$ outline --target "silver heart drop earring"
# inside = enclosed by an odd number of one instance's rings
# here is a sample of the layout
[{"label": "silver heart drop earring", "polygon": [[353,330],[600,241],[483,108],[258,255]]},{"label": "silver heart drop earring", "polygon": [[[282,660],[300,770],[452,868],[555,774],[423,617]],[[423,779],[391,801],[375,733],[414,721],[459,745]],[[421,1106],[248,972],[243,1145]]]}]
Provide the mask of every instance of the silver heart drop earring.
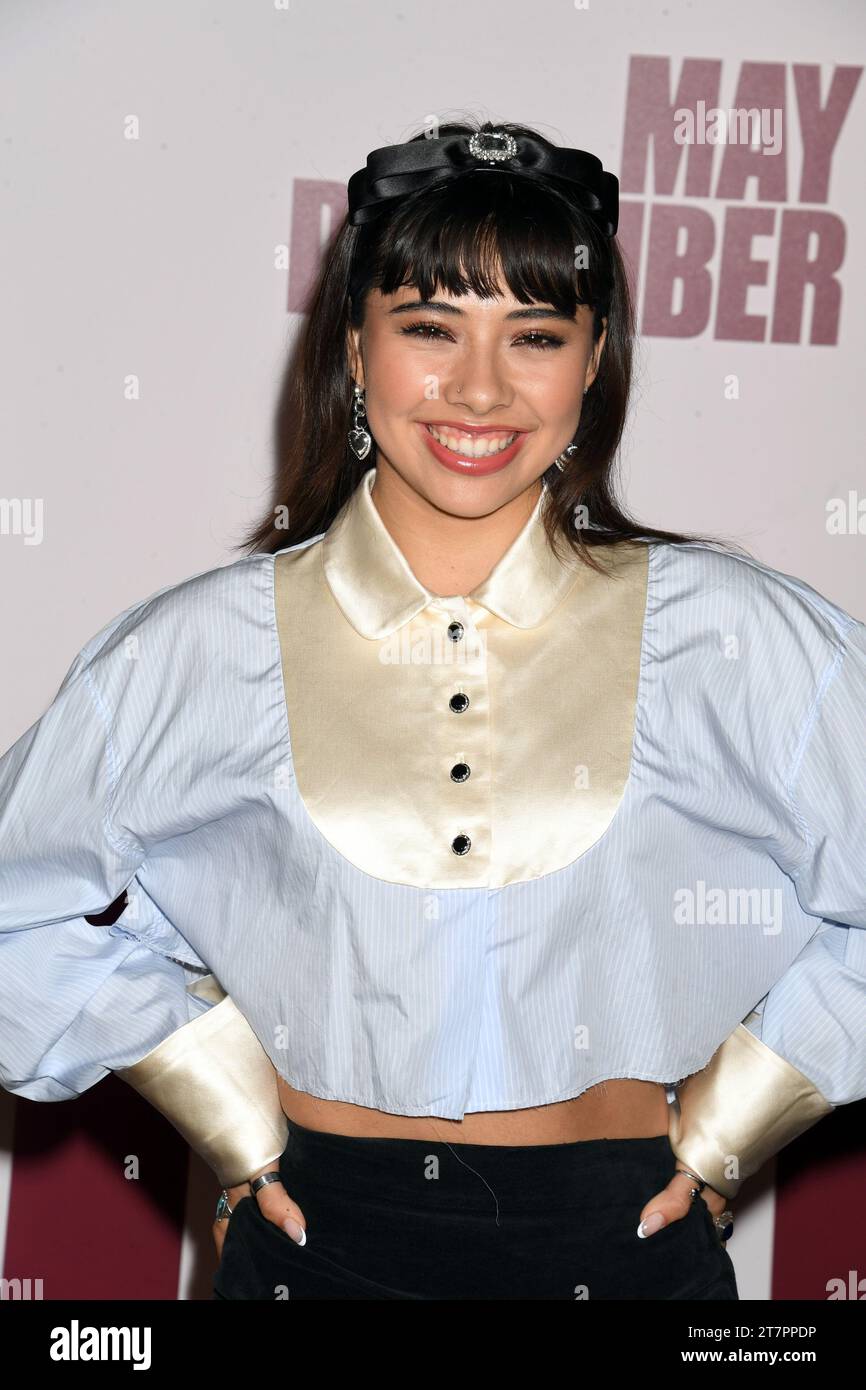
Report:
[{"label": "silver heart drop earring", "polygon": [[364,389],[356,382],[353,389],[353,425],[348,434],[348,445],[359,460],[365,459],[369,453],[372,445],[372,437],[366,426],[366,413],[364,397]]}]

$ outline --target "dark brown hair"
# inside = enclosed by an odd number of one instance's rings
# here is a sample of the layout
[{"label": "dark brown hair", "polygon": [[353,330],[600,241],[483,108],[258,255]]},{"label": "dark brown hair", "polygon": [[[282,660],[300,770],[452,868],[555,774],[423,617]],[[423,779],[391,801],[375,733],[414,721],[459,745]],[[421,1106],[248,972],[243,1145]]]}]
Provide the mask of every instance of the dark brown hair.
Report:
[{"label": "dark brown hair", "polygon": [[[628,516],[614,494],[612,474],[627,415],[632,376],[634,309],[626,268],[616,238],[606,237],[586,210],[581,189],[538,177],[485,171],[471,172],[396,201],[370,223],[354,227],[344,218],[331,240],[306,306],[306,319],[287,370],[277,414],[277,469],[271,508],[240,544],[245,551],[274,552],[324,533],[376,458],[376,445],[362,462],[348,449],[352,388],[347,359],[347,328],[362,326],[366,291],[375,285],[384,295],[410,284],[425,299],[442,289],[456,296],[472,291],[482,297],[495,296],[499,270],[519,303],[550,303],[573,317],[580,303],[593,309],[593,341],[597,341],[607,318],[607,334],[597,376],[586,394],[574,443],[579,451],[561,472],[553,463],[544,475],[549,500],[543,515],[548,541],[557,554],[568,546],[595,569],[589,549],[642,535],[676,544],[695,542],[742,551],[742,547],[723,538],[649,528]],[[487,122],[480,125],[455,123],[438,126],[440,136],[499,129],[549,142],[528,126]],[[587,247],[586,268],[576,266],[576,247]],[[356,299],[349,299],[351,271],[358,279]],[[579,507],[588,525],[573,523]]]}]

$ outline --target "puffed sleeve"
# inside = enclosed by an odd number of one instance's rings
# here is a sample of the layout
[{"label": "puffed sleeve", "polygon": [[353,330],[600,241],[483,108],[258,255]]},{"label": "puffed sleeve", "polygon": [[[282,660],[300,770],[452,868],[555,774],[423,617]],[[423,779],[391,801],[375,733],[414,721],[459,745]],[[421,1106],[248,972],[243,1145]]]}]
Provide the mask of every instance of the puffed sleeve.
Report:
[{"label": "puffed sleeve", "polygon": [[792,875],[798,900],[805,911],[822,919],[815,934],[766,997],[749,1027],[764,1043],[809,1077],[833,1106],[866,1098],[866,625],[855,621],[848,629],[804,737],[802,754],[791,782],[791,802],[806,841],[801,862]]},{"label": "puffed sleeve", "polygon": [[[284,1117],[277,1103],[275,1073],[256,1037],[198,955],[153,903],[136,876],[145,860],[145,848],[129,825],[119,829],[115,802],[121,754],[114,737],[114,716],[96,680],[87,647],[74,660],[49,708],[0,759],[0,1083],[6,1090],[35,1101],[60,1101],[79,1095],[112,1071],[137,1089],[167,1117],[229,1186],[277,1158],[285,1143]],[[122,913],[106,912],[121,898]]]},{"label": "puffed sleeve", "polygon": [[679,1090],[679,1111],[672,1114],[671,1141],[678,1158],[712,1186],[730,1197],[766,1159],[839,1105],[866,1098],[866,625],[850,618],[826,669],[801,737],[786,790],[788,811],[803,849],[790,875],[803,910],[822,920],[803,950],[702,1071],[687,1079]]}]

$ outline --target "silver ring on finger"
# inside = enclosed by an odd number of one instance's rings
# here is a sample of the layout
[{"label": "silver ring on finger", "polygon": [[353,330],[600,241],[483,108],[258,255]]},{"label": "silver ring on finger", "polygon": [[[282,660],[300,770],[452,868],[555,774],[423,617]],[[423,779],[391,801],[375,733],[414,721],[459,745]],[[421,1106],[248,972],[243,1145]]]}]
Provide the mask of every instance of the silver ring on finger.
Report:
[{"label": "silver ring on finger", "polygon": [[227,1191],[223,1189],[218,1200],[214,1221],[218,1222],[231,1216],[233,1211],[229,1203]]},{"label": "silver ring on finger", "polygon": [[698,1195],[700,1195],[707,1184],[699,1175],[684,1167],[678,1167],[675,1171],[683,1174],[693,1179],[699,1186],[691,1188],[689,1192],[690,1200],[693,1202]]},{"label": "silver ring on finger", "polygon": [[252,1195],[256,1195],[261,1188],[270,1183],[283,1181],[278,1171],[272,1171],[263,1174],[250,1182]]}]

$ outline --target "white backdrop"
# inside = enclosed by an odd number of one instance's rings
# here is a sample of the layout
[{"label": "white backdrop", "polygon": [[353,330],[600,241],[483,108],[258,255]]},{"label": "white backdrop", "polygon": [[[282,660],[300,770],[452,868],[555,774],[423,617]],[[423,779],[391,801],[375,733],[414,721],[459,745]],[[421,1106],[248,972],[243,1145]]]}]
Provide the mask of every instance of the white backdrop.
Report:
[{"label": "white backdrop", "polygon": [[[592,150],[623,180],[621,231],[651,219],[660,239],[672,218],[716,242],[707,264],[671,290],[643,242],[641,293],[655,320],[641,340],[634,406],[623,455],[622,486],[630,508],[645,524],[733,535],[764,561],[803,578],[860,617],[866,617],[866,471],[863,447],[864,280],[863,64],[866,8],[859,0],[729,0],[725,3],[477,0],[359,4],[344,0],[153,0],[143,5],[124,0],[4,0],[0,12],[2,397],[2,475],[0,479],[0,647],[3,657],[0,749],[5,749],[45,708],[77,650],[112,616],[157,588],[236,557],[233,545],[267,502],[276,394],[300,297],[349,176],[375,147],[407,138],[426,120],[469,116],[529,123],[558,142]],[[767,186],[749,178],[739,192],[717,187],[726,150],[683,151],[673,182],[647,140],[661,86],[670,102],[682,76],[692,96],[733,107],[750,84],[783,112],[784,139]],[[772,1185],[752,1203],[732,1246],[743,1297],[767,1297]],[[800,315],[789,285],[795,214],[810,214],[809,258],[841,250],[839,267],[817,296],[807,287]],[[658,325],[659,311],[694,313],[707,293],[706,325],[688,333]],[[742,310],[771,324],[718,338],[724,315]],[[828,532],[827,508],[835,497],[854,508],[841,534]],[[770,341],[782,310],[794,313],[794,341]],[[765,282],[742,288],[747,259],[766,263]],[[763,208],[754,241],[742,240],[743,213]],[[8,1187],[0,1161],[0,1214]]]}]

